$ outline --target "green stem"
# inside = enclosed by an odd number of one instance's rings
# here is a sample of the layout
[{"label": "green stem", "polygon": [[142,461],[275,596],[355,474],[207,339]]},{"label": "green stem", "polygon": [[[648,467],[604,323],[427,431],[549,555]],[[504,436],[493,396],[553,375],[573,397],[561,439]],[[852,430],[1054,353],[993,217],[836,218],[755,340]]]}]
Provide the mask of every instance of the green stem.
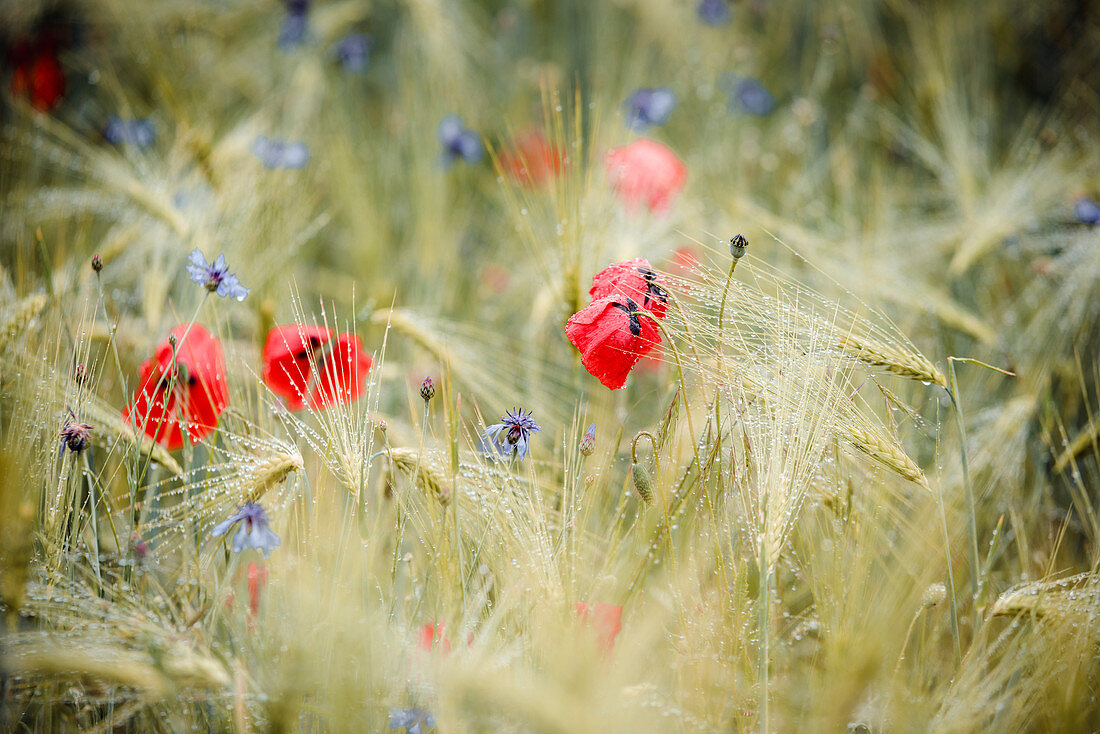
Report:
[{"label": "green stem", "polygon": [[[956,655],[956,664],[961,663],[962,655],[958,619],[958,607],[953,569],[950,537],[942,491],[936,493],[940,515],[942,532],[944,536],[947,578],[947,587],[951,613],[952,636]],[[939,408],[937,403],[937,432],[936,441],[937,456],[939,453],[940,428]]]},{"label": "green stem", "polygon": [[769,613],[771,576],[767,556],[767,509],[765,505],[764,516],[764,526],[761,533],[760,548],[760,582],[759,593],[760,645],[758,665],[758,674],[760,690],[760,698],[759,707],[761,727],[761,731],[765,734],[770,731],[769,686]]},{"label": "green stem", "polygon": [[679,384],[684,406],[684,410],[688,427],[694,457],[697,463],[699,461],[698,448],[689,405],[687,398],[687,392],[685,376],[681,358],[679,352],[668,331],[658,319],[645,311],[634,311],[630,315],[643,316],[649,319],[665,337],[672,351],[677,367]]},{"label": "green stem", "polygon": [[972,606],[976,632],[981,621],[977,606],[981,591],[980,569],[978,549],[975,502],[969,470],[967,440],[964,417],[960,400],[958,383],[953,358],[948,358],[950,381],[951,388],[949,393],[953,404],[960,440],[960,455],[963,474],[965,497],[967,505],[970,565],[971,569],[971,582]]}]

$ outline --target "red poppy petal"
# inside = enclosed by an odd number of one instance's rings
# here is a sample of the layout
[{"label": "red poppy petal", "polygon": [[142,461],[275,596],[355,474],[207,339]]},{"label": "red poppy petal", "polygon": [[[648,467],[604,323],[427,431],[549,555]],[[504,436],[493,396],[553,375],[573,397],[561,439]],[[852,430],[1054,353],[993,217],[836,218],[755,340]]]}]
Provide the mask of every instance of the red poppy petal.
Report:
[{"label": "red poppy petal", "polygon": [[602,644],[609,650],[613,646],[617,635],[621,630],[622,606],[600,603],[589,604],[581,602],[574,605],[575,611],[579,620],[586,624],[592,623]]},{"label": "red poppy petal", "polygon": [[362,391],[373,360],[362,348],[361,340],[354,335],[345,333],[337,336],[331,352],[325,357],[324,362],[319,368],[316,388],[310,398],[311,408],[323,408],[333,405],[352,402],[358,398]]},{"label": "red poppy petal", "polygon": [[146,360],[141,367],[141,386],[123,412],[123,418],[139,432],[144,432],[150,439],[165,446],[171,450],[182,447],[183,441],[178,419],[178,402],[175,395],[168,393],[166,380],[162,382],[161,378],[163,371],[156,367],[154,360]]},{"label": "red poppy petal", "polygon": [[[172,450],[182,447],[184,426],[193,443],[210,434],[217,425],[218,418],[228,404],[228,388],[220,343],[199,324],[177,326],[169,334],[177,342],[174,348],[168,339],[158,345],[153,358],[141,366],[141,386],[122,414],[154,440]],[[182,368],[172,375],[173,356]]]},{"label": "red poppy petal", "polygon": [[[642,274],[642,270],[653,271],[650,262],[644,258],[637,258],[613,264],[593,276],[593,284],[589,291],[593,300],[613,295],[617,293],[633,300],[658,318],[664,318],[667,312],[667,302],[658,298],[655,294],[650,297],[650,284]],[[657,285],[661,285],[661,278],[656,278]]]},{"label": "red poppy petal", "polygon": [[500,162],[502,169],[516,182],[532,188],[538,188],[561,173],[565,166],[566,161],[564,153],[557,147],[550,144],[540,130],[531,130],[517,138],[511,147],[501,153]]},{"label": "red poppy petal", "polygon": [[60,64],[56,56],[51,53],[41,53],[33,63],[30,75],[30,97],[32,105],[38,110],[47,112],[53,109],[60,101],[64,93],[65,85],[65,78]]},{"label": "red poppy petal", "polygon": [[651,211],[658,213],[666,211],[686,182],[687,168],[671,149],[657,141],[641,138],[625,146],[611,149],[604,158],[609,179],[620,199],[629,209],[643,205]]},{"label": "red poppy petal", "polygon": [[263,379],[270,389],[285,400],[290,410],[302,410],[305,406],[304,400],[312,374],[311,355],[332,338],[333,331],[323,327],[294,324],[273,329],[268,334],[263,351]]},{"label": "red poppy petal", "polygon": [[636,316],[640,329],[637,337],[630,331],[630,316],[618,306],[617,297],[607,297],[595,301],[568,319],[566,327],[566,336],[581,353],[582,363],[588,371],[610,389],[619,389],[624,385],[627,376],[640,359],[660,342],[659,331],[647,316]]}]

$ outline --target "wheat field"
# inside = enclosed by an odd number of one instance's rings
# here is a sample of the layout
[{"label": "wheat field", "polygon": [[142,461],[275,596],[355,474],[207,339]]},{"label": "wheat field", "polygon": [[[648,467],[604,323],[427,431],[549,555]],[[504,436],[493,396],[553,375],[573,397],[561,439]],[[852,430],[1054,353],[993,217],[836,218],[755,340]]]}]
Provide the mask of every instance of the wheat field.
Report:
[{"label": "wheat field", "polygon": [[1100,12],[1089,2],[842,0],[0,0],[0,730],[16,732],[849,732],[1100,732]]}]

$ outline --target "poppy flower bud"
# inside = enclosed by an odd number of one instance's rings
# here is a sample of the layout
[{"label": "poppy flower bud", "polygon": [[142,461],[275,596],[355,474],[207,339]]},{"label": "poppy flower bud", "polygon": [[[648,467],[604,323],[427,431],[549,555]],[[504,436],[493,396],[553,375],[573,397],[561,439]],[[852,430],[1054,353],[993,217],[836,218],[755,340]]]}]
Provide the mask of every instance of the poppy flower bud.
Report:
[{"label": "poppy flower bud", "polygon": [[732,257],[736,260],[740,259],[743,256],[748,245],[748,240],[741,234],[739,233],[730,239],[730,252]]},{"label": "poppy flower bud", "polygon": [[648,505],[652,505],[654,500],[654,495],[652,478],[644,466],[636,462],[632,466],[632,476],[635,489],[640,498]]},{"label": "poppy flower bud", "polygon": [[103,262],[101,256],[98,254],[94,254],[91,260],[91,266],[94,272],[98,273],[102,271],[103,267]]},{"label": "poppy flower bud", "polygon": [[430,376],[425,378],[421,384],[419,393],[424,402],[426,403],[430,402],[435,395],[435,389],[434,384]]}]

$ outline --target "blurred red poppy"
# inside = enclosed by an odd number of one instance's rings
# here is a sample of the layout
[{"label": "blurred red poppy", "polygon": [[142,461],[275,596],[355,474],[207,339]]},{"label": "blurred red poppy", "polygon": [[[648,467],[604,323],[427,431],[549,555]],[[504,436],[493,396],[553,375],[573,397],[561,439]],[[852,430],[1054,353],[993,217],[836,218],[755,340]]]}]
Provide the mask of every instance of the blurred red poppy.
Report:
[{"label": "blurred red poppy", "polygon": [[140,431],[170,450],[182,448],[184,430],[193,444],[210,434],[217,426],[218,418],[229,402],[222,349],[218,340],[199,324],[177,326],[170,332],[170,336],[155,349],[154,357],[141,365],[141,386],[123,412],[123,417]]},{"label": "blurred red poppy", "polygon": [[268,571],[266,566],[260,565],[255,562],[249,562],[247,573],[247,578],[249,597],[249,609],[251,616],[255,616],[258,612],[259,608],[261,591],[266,584],[268,579]]},{"label": "blurred red poppy", "polygon": [[613,647],[616,638],[621,629],[622,607],[605,603],[598,603],[590,604],[581,602],[573,605],[578,619],[585,624],[591,624],[597,633],[600,642],[608,651]]},{"label": "blurred red poppy", "polygon": [[500,166],[513,181],[530,188],[541,187],[564,170],[567,160],[564,152],[559,148],[551,144],[540,130],[532,129],[515,139],[510,147],[500,153]]},{"label": "blurred red poppy", "polygon": [[630,209],[643,205],[652,212],[662,213],[668,210],[679,191],[684,187],[687,176],[687,168],[673,151],[661,143],[641,137],[628,145],[609,150],[605,157],[605,164],[610,181],[622,202]]},{"label": "blurred red poppy", "polygon": [[44,112],[51,111],[60,101],[65,91],[65,77],[57,55],[56,42],[48,35],[42,35],[32,41],[24,41],[16,45],[9,54],[13,69],[11,87],[13,95],[19,97],[26,97],[34,108]]},{"label": "blurred red poppy", "polygon": [[668,295],[661,283],[661,279],[652,268],[649,261],[643,258],[637,258],[623,262],[612,264],[595,275],[589,292],[593,300],[617,294],[633,300],[658,318],[664,318],[667,311]]},{"label": "blurred red poppy", "polygon": [[322,327],[294,324],[273,329],[269,332],[263,351],[263,379],[273,392],[285,399],[289,410],[301,410],[307,406],[313,409],[320,409],[356,400],[363,390],[372,362],[371,356],[364,352],[360,338],[348,333],[334,334],[333,330]]},{"label": "blurred red poppy", "polygon": [[658,329],[650,318],[637,312],[642,311],[632,299],[616,295],[597,299],[568,319],[566,326],[567,339],[581,352],[582,363],[587,370],[609,389],[620,389],[625,383],[626,377],[641,358],[661,342]]},{"label": "blurred red poppy", "polygon": [[420,627],[419,644],[422,649],[426,651],[430,651],[436,646],[445,652],[450,652],[451,648],[451,644],[449,639],[444,632],[444,625],[440,623],[426,623]]}]

